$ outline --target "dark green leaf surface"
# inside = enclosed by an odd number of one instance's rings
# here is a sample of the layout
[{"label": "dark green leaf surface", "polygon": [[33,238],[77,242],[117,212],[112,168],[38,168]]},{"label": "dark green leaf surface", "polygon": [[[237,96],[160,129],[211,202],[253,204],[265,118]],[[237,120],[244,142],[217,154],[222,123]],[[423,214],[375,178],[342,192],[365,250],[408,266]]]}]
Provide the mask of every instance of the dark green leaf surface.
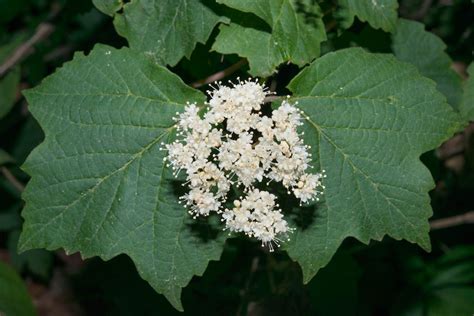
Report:
[{"label": "dark green leaf surface", "polygon": [[3,23],[8,22],[12,20],[20,14],[28,4],[28,0],[0,0],[0,23]]},{"label": "dark green leaf surface", "polygon": [[377,29],[382,29],[387,32],[391,32],[395,30],[397,19],[397,14],[398,4],[397,0],[338,0],[342,10],[337,14],[342,18],[342,23],[343,27],[348,28],[353,24],[355,15],[362,21],[370,23],[368,24]]},{"label": "dark green leaf surface", "polygon": [[403,287],[397,304],[394,305],[393,315],[433,316],[438,315],[446,316],[467,315],[474,310],[474,288],[472,284],[474,281],[474,248],[471,244],[450,248],[445,254],[433,261],[424,262],[417,258],[406,258],[398,260],[409,262],[414,259],[418,262],[405,272],[410,280],[407,285]]},{"label": "dark green leaf surface", "polygon": [[187,285],[193,275],[202,275],[209,261],[219,259],[223,240],[203,239],[188,222],[192,220],[178,200],[176,191],[182,189],[162,160],[166,153],[160,149],[160,144],[174,140],[174,123],[172,116],[183,109],[187,101],[203,102],[205,98],[203,94],[186,86],[177,76],[130,49],[117,50],[104,46],[96,46],[88,57],[80,54],[37,87],[25,93],[32,113],[44,130],[47,139],[29,156],[24,168],[32,177],[23,196],[27,204],[22,213],[25,222],[20,240],[20,250],[35,248],[56,249],[62,247],[69,253],[80,251],[83,257],[99,256],[107,260],[121,253],[129,255],[135,263],[141,276],[159,292],[164,294],[176,308],[182,309],[180,299],[181,288]]},{"label": "dark green leaf surface", "polygon": [[19,67],[16,67],[5,76],[4,78],[0,79],[0,119],[9,113],[15,103],[15,99],[18,92],[18,86],[20,82],[20,71]]},{"label": "dark green leaf surface", "polygon": [[[20,82],[21,76],[20,67],[18,66],[12,69],[2,78],[0,78],[0,119],[7,115],[10,111],[14,105],[16,96],[18,92],[18,86]],[[21,33],[13,36],[11,40],[6,44],[0,47],[0,64],[4,63],[21,43],[26,38],[26,34]],[[7,5],[6,4],[0,4],[0,8]]]},{"label": "dark green leaf surface", "polygon": [[297,2],[290,0],[218,0],[218,2],[243,12],[252,13],[265,22],[271,29],[271,33],[265,30],[244,26],[238,23],[243,21],[234,21],[231,16],[232,24],[220,26],[220,31],[213,46],[215,51],[226,54],[237,54],[248,59],[250,66],[250,73],[254,76],[268,76],[275,72],[277,66],[288,61],[300,66],[307,64],[320,55],[320,43],[327,39],[322,19],[322,15],[318,6],[310,1],[301,1]]},{"label": "dark green leaf surface", "polygon": [[20,254],[18,252],[18,242],[21,231],[17,230],[13,231],[9,234],[8,242],[7,246],[9,251],[11,264],[17,271],[23,271],[27,270],[43,280],[47,280],[50,275],[52,269],[54,257],[53,253],[43,249],[35,249],[29,250]]},{"label": "dark green leaf surface", "polygon": [[43,132],[37,122],[33,117],[29,116],[26,120],[22,127],[19,131],[14,146],[11,150],[11,155],[15,160],[18,165],[23,164],[30,152],[44,140],[44,136]]},{"label": "dark green leaf surface", "polygon": [[334,256],[329,264],[319,272],[311,282],[307,286],[309,293],[310,299],[314,307],[311,315],[343,315],[347,316],[356,314],[358,298],[358,283],[360,278],[361,270],[356,261],[350,255],[343,253],[339,253]]},{"label": "dark green leaf surface", "polygon": [[23,316],[36,315],[31,299],[24,284],[22,279],[18,276],[14,270],[2,262],[0,260],[0,314],[8,316]]},{"label": "dark green leaf surface", "polygon": [[304,127],[305,142],[312,146],[314,163],[317,169],[325,169],[327,173],[325,198],[312,209],[312,218],[305,220],[306,229],[297,229],[287,248],[289,255],[302,266],[305,282],[309,281],[322,266],[326,265],[344,239],[351,236],[367,244],[371,239],[380,240],[386,235],[420,244],[426,251],[430,249],[428,217],[432,214],[428,192],[435,186],[428,170],[418,159],[421,154],[435,147],[454,133],[459,127],[459,118],[436,89],[433,82],[421,76],[414,66],[400,62],[392,56],[368,53],[361,49],[353,48],[327,54],[317,60],[293,79],[289,86],[306,120]]},{"label": "dark green leaf surface", "polygon": [[463,117],[466,121],[471,120],[469,121],[474,121],[474,63],[471,63],[467,70],[469,77],[464,85],[464,92],[462,102],[460,107],[460,111]]},{"label": "dark green leaf surface", "polygon": [[[189,58],[197,43],[205,43],[217,23],[227,20],[217,15],[200,0],[133,0],[121,6],[124,12],[115,14],[114,22],[117,32],[128,40],[131,48],[144,53],[152,58],[159,64],[175,65],[185,56]],[[105,13],[112,15],[119,9],[117,1],[96,0],[94,3]]]},{"label": "dark green leaf surface", "polygon": [[14,160],[8,153],[1,149],[0,150],[0,165],[7,164],[5,163],[10,163],[14,162]]},{"label": "dark green leaf surface", "polygon": [[392,37],[392,49],[397,58],[402,61],[410,63],[416,66],[421,74],[433,80],[437,83],[437,89],[447,97],[448,103],[456,109],[458,108],[461,100],[462,94],[461,78],[451,67],[452,61],[445,51],[446,46],[441,39],[432,33],[425,30],[423,24],[413,21],[400,19],[395,32]]},{"label": "dark green leaf surface", "polygon": [[0,209],[0,231],[3,232],[8,232],[12,230],[21,228],[22,221],[20,215],[21,206],[20,203],[12,205],[12,206],[5,209]]},{"label": "dark green leaf surface", "polygon": [[426,304],[424,310],[427,312],[419,315],[438,316],[446,316],[469,315],[473,314],[474,308],[474,287],[453,287],[451,288],[445,288],[435,291],[432,297]]}]

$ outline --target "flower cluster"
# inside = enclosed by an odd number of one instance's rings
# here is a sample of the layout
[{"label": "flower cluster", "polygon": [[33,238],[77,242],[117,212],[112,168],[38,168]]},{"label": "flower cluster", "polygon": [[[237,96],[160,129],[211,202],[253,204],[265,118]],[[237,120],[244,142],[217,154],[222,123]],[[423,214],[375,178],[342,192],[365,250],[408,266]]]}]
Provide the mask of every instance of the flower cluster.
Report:
[{"label": "flower cluster", "polygon": [[[302,124],[301,112],[285,100],[269,117],[261,113],[261,108],[268,93],[263,86],[253,81],[240,81],[231,87],[223,86],[219,84],[215,90],[209,92],[210,98],[207,111],[201,117],[199,109],[196,104],[188,104],[183,113],[177,113],[178,140],[164,146],[168,152],[167,160],[177,175],[182,169],[186,171],[189,192],[180,198],[188,208],[192,217],[207,216],[212,212],[220,213],[227,229],[233,232],[242,232],[261,241],[262,245],[266,244],[273,250],[272,242],[278,245],[279,237],[287,235],[291,230],[276,202],[276,196],[266,191],[256,188],[259,184],[273,181],[280,182],[291,193],[303,203],[313,200],[317,200],[323,189],[322,180],[324,173],[308,173],[311,155],[296,129]],[[227,197],[232,186],[243,188],[242,196],[233,202],[233,209],[226,208]]]}]

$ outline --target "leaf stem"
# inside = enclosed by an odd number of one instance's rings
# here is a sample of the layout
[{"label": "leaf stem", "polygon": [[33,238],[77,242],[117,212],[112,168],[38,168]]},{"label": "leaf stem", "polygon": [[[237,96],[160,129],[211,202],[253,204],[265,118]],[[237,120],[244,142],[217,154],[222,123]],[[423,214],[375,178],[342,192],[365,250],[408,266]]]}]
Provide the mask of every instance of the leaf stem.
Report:
[{"label": "leaf stem", "polygon": [[285,96],[271,95],[266,97],[265,96],[264,103],[268,103],[281,100],[288,98]]}]

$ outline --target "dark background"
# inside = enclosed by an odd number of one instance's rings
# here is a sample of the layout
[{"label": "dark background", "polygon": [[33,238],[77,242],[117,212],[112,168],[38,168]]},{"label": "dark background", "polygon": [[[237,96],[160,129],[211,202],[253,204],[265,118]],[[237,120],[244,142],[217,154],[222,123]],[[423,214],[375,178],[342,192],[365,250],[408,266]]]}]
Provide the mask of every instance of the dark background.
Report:
[{"label": "dark background", "polygon": [[[430,254],[409,243],[389,239],[364,245],[353,239],[346,240],[330,263],[308,285],[303,285],[300,267],[281,252],[270,254],[257,243],[242,238],[229,240],[220,261],[211,263],[203,277],[195,277],[183,292],[184,314],[199,315],[474,315],[474,226],[469,224],[453,225],[452,217],[474,210],[474,128],[472,124],[437,150],[425,154],[422,158],[435,177],[436,187],[431,193],[434,215],[432,220],[447,218],[446,227],[438,228],[434,223],[431,235],[433,250]],[[1,167],[0,182],[0,259],[14,267],[24,280],[40,315],[179,315],[168,302],[139,277],[130,259],[124,255],[107,262],[95,258],[82,261],[79,255],[66,256],[62,251],[35,250],[18,255],[15,247],[21,227],[22,189],[29,177],[18,168],[29,153],[43,138],[42,131],[28,112],[28,106],[20,91],[36,85],[63,63],[72,59],[74,51],[90,51],[97,42],[119,47],[125,46],[127,42],[116,34],[111,19],[95,9],[90,0],[0,0],[0,65],[6,60],[5,56],[33,35],[41,23],[50,23],[54,30],[39,41],[20,63],[21,83],[16,92],[15,105],[9,114],[0,120],[0,147],[14,158],[14,162]],[[399,16],[425,23],[426,28],[441,37],[459,75],[465,77],[466,68],[473,59],[474,39],[474,4],[469,0],[400,0]],[[356,44],[372,51],[390,52],[390,35],[358,21],[342,35],[332,12],[336,4],[326,0],[321,6],[328,15],[324,18],[328,29],[329,42],[323,45],[323,52]],[[188,83],[196,82],[237,62],[240,58],[207,52],[215,32],[206,45],[198,45],[190,60],[183,59],[173,70]],[[271,80],[278,91],[284,93],[284,87],[299,69],[285,64]],[[247,77],[245,65],[230,77]]]}]

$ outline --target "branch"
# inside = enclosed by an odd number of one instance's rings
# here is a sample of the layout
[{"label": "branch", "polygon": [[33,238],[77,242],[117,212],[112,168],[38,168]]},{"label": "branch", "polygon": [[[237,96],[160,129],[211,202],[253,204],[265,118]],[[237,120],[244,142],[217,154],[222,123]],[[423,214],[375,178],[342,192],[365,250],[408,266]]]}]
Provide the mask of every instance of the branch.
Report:
[{"label": "branch", "polygon": [[474,211],[471,211],[466,213],[446,218],[439,219],[430,221],[431,230],[433,230],[447,228],[464,224],[474,224]]},{"label": "branch", "polygon": [[0,67],[0,79],[12,68],[18,63],[22,60],[28,56],[34,51],[33,46],[47,38],[54,30],[54,26],[48,23],[43,23],[39,24],[33,36],[17,48],[6,60]]},{"label": "branch", "polygon": [[265,96],[264,103],[270,103],[275,101],[279,101],[288,98],[285,96],[270,95],[266,97]]},{"label": "branch", "polygon": [[201,87],[202,86],[222,79],[227,76],[235,72],[239,69],[244,65],[248,63],[246,59],[241,59],[241,60],[225,69],[209,76],[209,77],[199,80],[191,84],[192,87],[197,88]]},{"label": "branch", "polygon": [[11,184],[11,185],[17,189],[20,193],[24,191],[25,187],[23,183],[22,183],[5,167],[1,167],[0,170],[1,172],[5,177]]}]

